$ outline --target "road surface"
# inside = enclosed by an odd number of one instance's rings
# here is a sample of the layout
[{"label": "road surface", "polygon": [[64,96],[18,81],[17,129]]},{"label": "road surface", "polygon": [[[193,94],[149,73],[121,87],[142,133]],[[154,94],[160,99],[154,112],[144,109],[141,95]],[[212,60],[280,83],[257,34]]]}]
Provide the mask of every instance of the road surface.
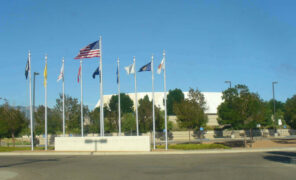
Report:
[{"label": "road surface", "polygon": [[184,180],[188,179],[193,180],[207,179],[224,180],[235,179],[244,180],[248,179],[269,180],[285,180],[287,179],[296,180],[296,164],[291,163],[290,159],[296,157],[296,152],[276,152],[256,153],[252,153],[213,154],[155,155],[132,155],[110,156],[14,156],[0,156],[0,179],[6,180],[7,179],[23,180],[36,179],[40,180],[44,179],[79,180],[95,179],[118,180],[132,179],[143,180],[165,179],[174,180]]}]

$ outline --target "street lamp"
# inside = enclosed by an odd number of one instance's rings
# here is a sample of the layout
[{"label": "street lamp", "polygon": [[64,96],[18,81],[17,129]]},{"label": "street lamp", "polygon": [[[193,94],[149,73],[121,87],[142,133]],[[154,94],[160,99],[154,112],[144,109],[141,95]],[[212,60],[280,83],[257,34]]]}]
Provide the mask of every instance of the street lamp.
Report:
[{"label": "street lamp", "polygon": [[275,104],[275,96],[274,89],[274,85],[278,83],[279,82],[276,81],[272,82],[272,86],[273,98],[273,107],[274,105],[273,110],[273,114],[274,120],[275,122],[275,109],[276,111]]},{"label": "street lamp", "polygon": [[233,87],[231,85],[231,81],[225,81],[225,83],[229,83],[229,88]]}]

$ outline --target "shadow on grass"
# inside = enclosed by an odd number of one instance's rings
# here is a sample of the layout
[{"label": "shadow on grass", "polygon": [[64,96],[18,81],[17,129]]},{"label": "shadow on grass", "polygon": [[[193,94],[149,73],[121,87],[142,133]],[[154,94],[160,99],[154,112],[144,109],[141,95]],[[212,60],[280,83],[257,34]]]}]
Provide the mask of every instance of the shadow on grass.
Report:
[{"label": "shadow on grass", "polygon": [[290,163],[288,164],[292,163],[296,165],[295,161],[296,159],[296,153],[294,152],[287,152],[277,151],[275,152],[268,152],[268,154],[271,154],[263,157],[265,159],[271,161],[283,163]]},{"label": "shadow on grass", "polygon": [[[241,148],[245,147],[244,142],[244,140],[231,140],[233,141],[218,142],[214,143],[216,144],[220,144],[233,148],[239,147]],[[249,139],[247,142],[248,143],[250,143]]]}]

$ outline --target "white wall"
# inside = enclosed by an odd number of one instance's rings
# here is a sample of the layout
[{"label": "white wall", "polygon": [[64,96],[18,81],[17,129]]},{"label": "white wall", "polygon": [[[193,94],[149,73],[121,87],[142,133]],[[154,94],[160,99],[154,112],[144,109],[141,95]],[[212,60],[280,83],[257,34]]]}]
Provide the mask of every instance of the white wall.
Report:
[{"label": "white wall", "polygon": [[56,137],[55,140],[55,150],[58,151],[150,151],[150,137],[148,136],[111,136],[107,137]]}]

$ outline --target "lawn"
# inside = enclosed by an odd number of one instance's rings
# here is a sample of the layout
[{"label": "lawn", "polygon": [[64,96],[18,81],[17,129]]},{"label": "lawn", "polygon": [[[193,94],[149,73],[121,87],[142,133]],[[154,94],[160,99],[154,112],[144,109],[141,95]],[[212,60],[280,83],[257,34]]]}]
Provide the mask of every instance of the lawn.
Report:
[{"label": "lawn", "polygon": [[[21,139],[17,138],[15,140],[15,145],[30,145],[30,142],[29,141],[25,141]],[[5,138],[1,139],[2,144],[8,145],[11,146],[13,145],[13,141],[12,138]]]},{"label": "lawn", "polygon": [[[20,151],[30,151],[31,149],[31,147],[8,147],[0,146],[0,152],[5,152]],[[44,150],[44,147],[34,147],[34,150]],[[53,150],[55,148],[51,147],[48,147],[49,150]]]},{"label": "lawn", "polygon": [[[210,149],[230,149],[230,147],[220,144],[172,144],[168,146],[168,149],[186,150],[193,150]],[[165,145],[158,145],[157,148],[160,149],[164,149],[165,147]]]}]

